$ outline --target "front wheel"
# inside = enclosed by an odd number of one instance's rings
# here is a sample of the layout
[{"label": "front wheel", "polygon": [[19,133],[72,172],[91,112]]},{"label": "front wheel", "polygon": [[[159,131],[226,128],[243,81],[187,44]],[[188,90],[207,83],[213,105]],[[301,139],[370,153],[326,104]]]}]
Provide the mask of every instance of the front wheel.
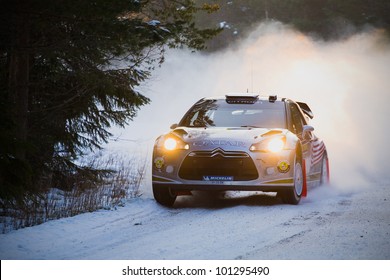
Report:
[{"label": "front wheel", "polygon": [[168,186],[163,185],[159,185],[157,186],[153,184],[153,194],[156,201],[160,204],[167,207],[172,207],[176,199],[177,195],[171,192],[170,187]]},{"label": "front wheel", "polygon": [[322,159],[321,171],[320,184],[320,185],[324,185],[329,184],[330,180],[329,165],[328,158],[326,154],[325,153]]},{"label": "front wheel", "polygon": [[304,177],[302,165],[302,161],[299,159],[297,159],[294,169],[294,187],[290,189],[286,190],[282,193],[282,198],[284,203],[296,205],[299,204],[303,190],[304,182]]}]

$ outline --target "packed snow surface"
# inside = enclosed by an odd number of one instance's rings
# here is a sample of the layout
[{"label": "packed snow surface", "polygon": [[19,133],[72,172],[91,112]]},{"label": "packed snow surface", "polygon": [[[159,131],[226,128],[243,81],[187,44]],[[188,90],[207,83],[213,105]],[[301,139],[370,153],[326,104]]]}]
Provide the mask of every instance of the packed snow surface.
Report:
[{"label": "packed snow surface", "polygon": [[181,197],[172,209],[165,208],[157,204],[148,193],[130,202],[126,206],[110,211],[106,210],[48,222],[41,225],[14,231],[0,236],[0,259],[390,259],[390,188],[390,184],[380,184],[372,188],[349,192],[341,191],[333,186],[324,186],[311,190],[308,197],[302,200],[300,205],[296,206],[282,204],[277,197],[260,193],[228,193],[223,197],[211,197],[203,193],[197,193],[191,197]]}]

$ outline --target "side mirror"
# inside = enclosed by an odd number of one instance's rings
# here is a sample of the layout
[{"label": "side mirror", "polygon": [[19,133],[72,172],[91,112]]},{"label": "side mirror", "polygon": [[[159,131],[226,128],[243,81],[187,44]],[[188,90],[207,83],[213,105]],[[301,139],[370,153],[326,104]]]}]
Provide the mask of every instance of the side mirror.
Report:
[{"label": "side mirror", "polygon": [[172,124],[170,127],[171,130],[172,128],[172,130],[178,127],[178,124],[174,123],[176,124]]},{"label": "side mirror", "polygon": [[304,139],[309,140],[313,139],[312,138],[311,132],[315,131],[314,130],[314,127],[309,125],[304,125],[303,128],[303,134],[302,134]]}]

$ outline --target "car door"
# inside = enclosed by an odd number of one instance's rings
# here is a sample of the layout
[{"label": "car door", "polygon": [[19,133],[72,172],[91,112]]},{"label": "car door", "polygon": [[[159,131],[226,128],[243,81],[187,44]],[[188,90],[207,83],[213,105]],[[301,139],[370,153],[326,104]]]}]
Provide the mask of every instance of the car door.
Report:
[{"label": "car door", "polygon": [[299,107],[296,103],[290,102],[289,101],[288,106],[290,114],[289,130],[296,134],[299,139],[300,139],[302,147],[302,156],[305,160],[306,166],[305,164],[307,175],[309,175],[311,167],[310,165],[311,159],[311,153],[312,145],[314,138],[314,136],[311,131],[306,131],[304,134],[304,127],[307,123],[303,114]]}]

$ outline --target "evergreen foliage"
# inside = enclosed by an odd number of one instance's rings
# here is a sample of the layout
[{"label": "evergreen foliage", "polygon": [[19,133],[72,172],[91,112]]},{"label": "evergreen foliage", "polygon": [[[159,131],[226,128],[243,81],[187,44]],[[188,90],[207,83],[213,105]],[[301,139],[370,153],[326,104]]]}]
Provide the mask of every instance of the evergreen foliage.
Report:
[{"label": "evergreen foliage", "polygon": [[199,29],[194,23],[193,17],[196,12],[212,12],[216,7],[205,5],[198,7],[190,0],[173,1],[155,0],[1,0],[0,23],[0,198],[6,201],[23,201],[26,195],[40,192],[45,187],[71,188],[68,178],[99,178],[106,173],[76,164],[76,160],[89,150],[99,149],[102,143],[107,142],[111,134],[108,130],[112,125],[123,126],[134,118],[139,108],[150,100],[137,91],[137,87],[148,78],[152,69],[163,62],[164,46],[174,47],[188,46],[194,49],[202,49],[206,40],[218,33],[217,29]]}]

